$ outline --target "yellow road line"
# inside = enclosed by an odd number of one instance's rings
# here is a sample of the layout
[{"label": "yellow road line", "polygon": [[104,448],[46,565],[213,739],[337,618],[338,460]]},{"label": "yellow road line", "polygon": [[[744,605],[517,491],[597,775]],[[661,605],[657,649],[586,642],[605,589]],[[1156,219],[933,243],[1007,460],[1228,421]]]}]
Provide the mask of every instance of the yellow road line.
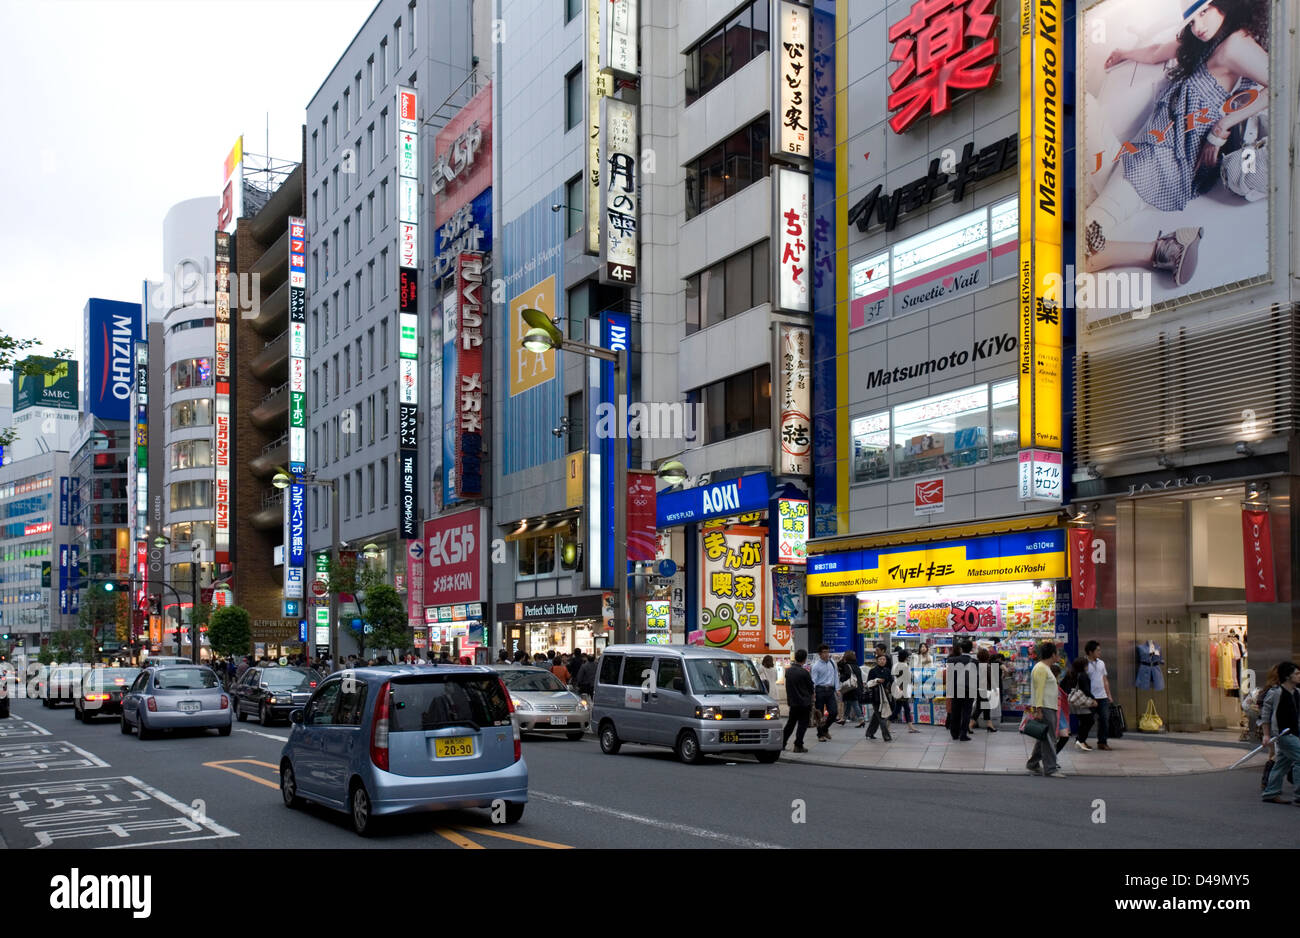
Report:
[{"label": "yellow road line", "polygon": [[262,766],[278,771],[278,767],[273,764],[251,759],[242,759],[238,760],[228,760],[217,762],[205,762],[202,766],[215,768],[236,775],[277,790],[279,789],[279,784],[256,776],[244,771],[229,767],[234,764],[250,764]]},{"label": "yellow road line", "polygon": [[551,849],[574,849],[573,845],[568,845],[527,837],[498,830],[474,827],[461,827],[460,830],[480,834]]},{"label": "yellow road line", "polygon": [[436,828],[436,833],[457,846],[463,849],[486,849],[481,845],[447,828]]}]

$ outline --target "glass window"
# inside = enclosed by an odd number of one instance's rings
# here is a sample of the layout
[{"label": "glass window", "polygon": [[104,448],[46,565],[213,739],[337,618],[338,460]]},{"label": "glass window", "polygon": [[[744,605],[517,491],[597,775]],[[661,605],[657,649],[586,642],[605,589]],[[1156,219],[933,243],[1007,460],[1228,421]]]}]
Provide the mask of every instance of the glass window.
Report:
[{"label": "glass window", "polygon": [[566,13],[565,22],[569,22],[582,13],[583,7],[583,0],[565,0]]},{"label": "glass window", "polygon": [[991,386],[991,396],[992,458],[1017,457],[1019,448],[1018,403],[1018,378]]},{"label": "glass window", "polygon": [[393,680],[390,685],[390,733],[417,732],[457,725],[482,727],[509,724],[511,720],[509,705],[505,690],[496,674],[465,673]]},{"label": "glass window", "polygon": [[747,250],[735,255],[725,261],[725,316],[729,318],[750,309],[752,305],[752,254]]},{"label": "glass window", "polygon": [[684,677],[680,659],[674,658],[660,658],[657,662],[656,687],[660,690],[674,691],[673,681]]},{"label": "glass window", "polygon": [[626,686],[643,686],[653,669],[654,657],[634,655],[627,657],[623,671],[622,684]]},{"label": "glass window", "polygon": [[191,427],[212,425],[212,399],[203,398],[174,404],[171,409],[172,416],[171,425],[172,429],[182,429]]},{"label": "glass window", "polygon": [[360,726],[365,705],[367,690],[367,683],[360,681],[353,681],[349,688],[340,690],[337,708],[337,721],[338,725]]},{"label": "glass window", "polygon": [[755,393],[754,384],[755,374],[751,371],[732,376],[724,380],[726,413],[725,422],[726,437],[731,437],[750,432],[754,429],[754,399]]},{"label": "glass window", "polygon": [[554,535],[548,533],[536,539],[535,547],[536,553],[536,573],[540,576],[550,575],[555,571],[556,547]]},{"label": "glass window", "polygon": [[752,302],[754,306],[770,302],[771,270],[769,266],[770,260],[770,241],[766,239],[751,247],[753,277]]},{"label": "glass window", "polygon": [[854,482],[872,481],[890,478],[890,464],[889,411],[856,418],[851,422],[851,436],[853,448],[853,464]]},{"label": "glass window", "polygon": [[515,692],[540,692],[555,693],[562,692],[566,689],[553,674],[543,671],[520,669],[503,669],[499,673],[507,688]]},{"label": "glass window", "polygon": [[701,278],[701,310],[702,326],[707,327],[723,320],[725,316],[725,269],[721,264],[703,271]]},{"label": "glass window", "polygon": [[213,481],[209,480],[194,480],[185,482],[173,483],[170,487],[170,503],[172,511],[213,507],[212,492]]},{"label": "glass window", "polygon": [[528,578],[536,575],[536,569],[534,544],[532,539],[523,539],[516,541],[517,565],[517,578]]},{"label": "glass window", "polygon": [[989,398],[987,385],[981,385],[898,406],[893,409],[893,446],[895,471],[898,478],[968,466],[987,461],[989,453],[987,432]]},{"label": "glass window", "polygon": [[581,65],[565,76],[565,130],[571,129],[579,124],[582,120],[584,99],[582,78],[583,74]]},{"label": "glass window", "polygon": [[584,212],[585,206],[584,193],[582,185],[582,176],[578,175],[569,180],[566,184],[566,195],[565,199],[566,211],[566,236],[572,236],[582,230],[584,222]]},{"label": "glass window", "polygon": [[212,441],[205,439],[182,441],[172,446],[172,469],[179,470],[208,467],[213,466],[212,455]]},{"label": "glass window", "polygon": [[567,453],[580,452],[584,447],[584,427],[583,394],[579,392],[568,396],[566,403],[568,419],[568,442]]},{"label": "glass window", "polygon": [[706,431],[705,442],[710,443],[726,439],[726,424],[725,419],[726,413],[724,385],[721,381],[702,388],[702,401],[705,411]]},{"label": "glass window", "polygon": [[621,655],[606,654],[601,656],[598,679],[601,684],[617,684],[619,680],[620,670],[623,659]]},{"label": "glass window", "polygon": [[690,677],[692,690],[697,694],[738,694],[750,692],[764,692],[764,687],[753,664],[749,660],[717,659],[689,659],[686,663],[686,670]]},{"label": "glass window", "polygon": [[335,723],[335,713],[342,681],[329,681],[322,685],[310,701],[305,709],[304,716],[304,723],[308,725],[331,725]]},{"label": "glass window", "polygon": [[171,366],[171,380],[173,390],[178,391],[191,388],[212,386],[212,362],[210,358],[205,357],[178,361]]},{"label": "glass window", "polygon": [[703,94],[717,85],[725,78],[726,71],[725,34],[723,28],[719,27],[698,46],[699,64],[699,94]]},{"label": "glass window", "polygon": [[769,29],[770,12],[768,0],[756,0],[752,5],[753,16],[751,41],[752,45],[752,57],[756,58],[770,48]]},{"label": "glass window", "polygon": [[206,667],[176,667],[160,669],[154,673],[154,687],[158,690],[188,690],[211,689],[218,687],[219,682],[214,672]]},{"label": "glass window", "polygon": [[701,329],[700,304],[700,285],[701,275],[697,274],[686,279],[685,302],[685,331],[688,336]]},{"label": "glass window", "polygon": [[767,117],[761,117],[726,140],[687,163],[685,169],[686,195],[686,214],[688,219],[731,196],[767,175],[771,156],[767,153],[769,136]]}]

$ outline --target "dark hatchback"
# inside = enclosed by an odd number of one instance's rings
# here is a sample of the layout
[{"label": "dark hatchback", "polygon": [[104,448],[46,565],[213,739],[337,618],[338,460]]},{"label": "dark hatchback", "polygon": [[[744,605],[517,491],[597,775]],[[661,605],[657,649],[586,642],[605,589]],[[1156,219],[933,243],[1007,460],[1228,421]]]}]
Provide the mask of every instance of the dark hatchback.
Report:
[{"label": "dark hatchback", "polygon": [[282,720],[287,722],[290,712],[305,705],[322,679],[319,673],[308,667],[251,667],[231,687],[229,692],[233,702],[236,718],[245,722],[250,715],[257,716],[263,725]]},{"label": "dark hatchback", "polygon": [[88,723],[98,716],[121,716],[123,695],[141,671],[136,668],[95,668],[86,672],[82,677],[79,688],[80,692],[74,699],[74,715],[77,720]]}]

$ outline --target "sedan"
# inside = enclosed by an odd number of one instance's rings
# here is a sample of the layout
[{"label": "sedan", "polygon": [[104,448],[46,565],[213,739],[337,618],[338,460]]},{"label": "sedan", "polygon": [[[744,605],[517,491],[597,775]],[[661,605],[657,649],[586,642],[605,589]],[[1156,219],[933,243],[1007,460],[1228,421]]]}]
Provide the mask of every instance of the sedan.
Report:
[{"label": "sedan", "polygon": [[74,703],[80,693],[80,686],[83,675],[91,669],[86,665],[54,665],[38,682],[38,692],[44,707],[53,709],[62,703]]},{"label": "sedan", "polygon": [[120,716],[125,693],[139,675],[139,668],[95,668],[83,675],[80,686],[80,692],[74,701],[74,718],[87,724],[99,716]]},{"label": "sedan", "polygon": [[264,726],[280,720],[287,722],[292,710],[305,706],[321,678],[317,671],[302,667],[275,667],[249,668],[229,690],[236,719],[244,721],[251,715],[256,715]]},{"label": "sedan", "polygon": [[130,734],[135,727],[141,740],[152,738],[163,730],[189,728],[216,728],[223,737],[231,734],[233,723],[233,710],[216,674],[209,667],[191,665],[151,667],[141,672],[123,699],[121,718],[121,733]]},{"label": "sedan", "polygon": [[574,741],[582,739],[590,724],[591,714],[589,703],[567,689],[554,674],[542,668],[501,666],[495,669],[510,693],[515,713],[521,732],[550,735],[561,734]]}]

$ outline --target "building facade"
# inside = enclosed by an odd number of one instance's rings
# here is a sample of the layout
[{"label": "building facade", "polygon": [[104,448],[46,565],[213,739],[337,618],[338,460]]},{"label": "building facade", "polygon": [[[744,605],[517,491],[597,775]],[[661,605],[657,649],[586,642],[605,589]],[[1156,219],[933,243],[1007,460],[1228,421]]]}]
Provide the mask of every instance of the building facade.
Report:
[{"label": "building facade", "polygon": [[74,588],[75,576],[71,548],[74,543],[70,516],[71,490],[68,452],[54,451],[13,461],[0,468],[0,538],[0,636],[0,643],[9,652],[34,657],[57,631],[73,628],[78,624],[79,599]]}]

